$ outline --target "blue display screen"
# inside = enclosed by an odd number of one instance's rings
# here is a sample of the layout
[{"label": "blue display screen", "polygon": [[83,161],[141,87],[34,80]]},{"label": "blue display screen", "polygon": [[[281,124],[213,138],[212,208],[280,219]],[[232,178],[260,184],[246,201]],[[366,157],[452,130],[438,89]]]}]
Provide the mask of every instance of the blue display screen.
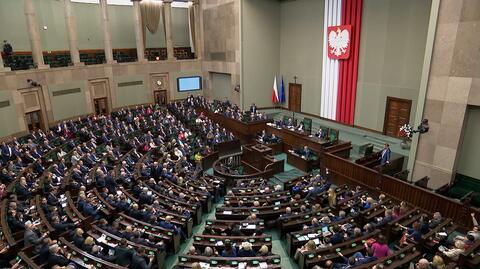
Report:
[{"label": "blue display screen", "polygon": [[177,79],[178,89],[179,92],[191,91],[195,91],[200,90],[202,89],[201,84],[202,84],[200,76],[195,76],[191,77],[181,77]]}]

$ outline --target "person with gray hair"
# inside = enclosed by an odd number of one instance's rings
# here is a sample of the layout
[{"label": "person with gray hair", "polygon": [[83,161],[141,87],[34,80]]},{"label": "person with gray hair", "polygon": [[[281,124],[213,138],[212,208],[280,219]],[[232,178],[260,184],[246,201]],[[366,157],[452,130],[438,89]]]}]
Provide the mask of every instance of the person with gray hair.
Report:
[{"label": "person with gray hair", "polygon": [[415,269],[431,269],[431,268],[430,264],[428,260],[424,258],[420,259],[417,263],[416,262]]},{"label": "person with gray hair", "polygon": [[252,244],[249,242],[242,242],[241,246],[238,252],[238,257],[255,257],[256,255],[252,248]]},{"label": "person with gray hair", "polygon": [[212,248],[208,246],[204,249],[203,257],[204,256],[209,257],[214,256],[214,252]]}]

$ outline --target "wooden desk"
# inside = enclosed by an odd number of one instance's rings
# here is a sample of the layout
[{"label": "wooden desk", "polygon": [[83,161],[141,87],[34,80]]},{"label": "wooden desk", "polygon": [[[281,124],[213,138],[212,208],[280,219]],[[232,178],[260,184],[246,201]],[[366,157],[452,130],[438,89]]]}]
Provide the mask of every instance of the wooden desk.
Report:
[{"label": "wooden desk", "polygon": [[271,119],[249,122],[243,122],[232,118],[228,118],[222,114],[214,113],[213,111],[200,107],[196,108],[197,113],[203,112],[209,119],[235,134],[235,136],[239,137],[242,143],[251,143],[257,134],[264,130],[267,122],[273,122],[273,120]]},{"label": "wooden desk", "polygon": [[282,140],[284,145],[283,150],[285,151],[294,148],[303,148],[303,146],[307,146],[314,151],[318,153],[323,152],[325,146],[331,145],[331,142],[315,137],[309,137],[308,135],[283,128],[279,129],[272,126],[266,125],[266,130],[268,134],[274,134]]},{"label": "wooden desk", "polygon": [[316,168],[318,168],[319,164],[319,163],[318,159],[305,159],[298,155],[289,151],[287,151],[287,163],[297,168],[302,171],[309,172]]}]

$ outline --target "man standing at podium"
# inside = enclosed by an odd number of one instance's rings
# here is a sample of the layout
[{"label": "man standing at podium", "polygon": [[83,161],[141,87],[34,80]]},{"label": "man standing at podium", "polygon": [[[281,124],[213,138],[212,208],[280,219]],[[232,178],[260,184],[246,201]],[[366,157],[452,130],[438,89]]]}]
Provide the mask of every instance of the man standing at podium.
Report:
[{"label": "man standing at podium", "polygon": [[386,143],[384,146],[384,149],[382,150],[381,157],[381,165],[388,164],[390,163],[391,151],[389,147],[389,144]]}]

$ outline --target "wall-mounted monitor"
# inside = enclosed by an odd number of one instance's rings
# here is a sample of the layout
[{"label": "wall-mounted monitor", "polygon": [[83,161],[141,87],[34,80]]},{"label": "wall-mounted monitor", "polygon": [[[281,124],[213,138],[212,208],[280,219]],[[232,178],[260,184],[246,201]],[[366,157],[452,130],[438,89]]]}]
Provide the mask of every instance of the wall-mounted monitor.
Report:
[{"label": "wall-mounted monitor", "polygon": [[200,76],[192,76],[190,77],[181,77],[177,78],[178,91],[180,92],[197,91],[202,89],[202,80]]}]

